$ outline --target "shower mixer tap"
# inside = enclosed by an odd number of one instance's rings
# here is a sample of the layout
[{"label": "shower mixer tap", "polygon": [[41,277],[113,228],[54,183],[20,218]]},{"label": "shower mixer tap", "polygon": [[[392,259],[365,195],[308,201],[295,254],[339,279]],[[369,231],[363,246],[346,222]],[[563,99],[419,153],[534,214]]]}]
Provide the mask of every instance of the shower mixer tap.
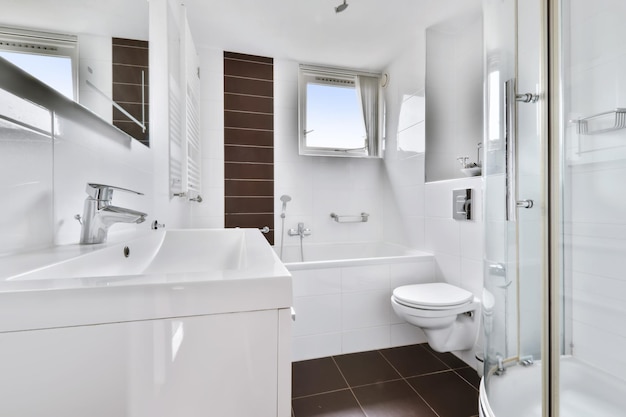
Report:
[{"label": "shower mixer tap", "polygon": [[297,229],[291,228],[288,231],[288,235],[291,236],[299,236],[302,238],[311,235],[311,230],[308,228],[304,228],[304,223],[300,222],[301,223],[298,223]]}]

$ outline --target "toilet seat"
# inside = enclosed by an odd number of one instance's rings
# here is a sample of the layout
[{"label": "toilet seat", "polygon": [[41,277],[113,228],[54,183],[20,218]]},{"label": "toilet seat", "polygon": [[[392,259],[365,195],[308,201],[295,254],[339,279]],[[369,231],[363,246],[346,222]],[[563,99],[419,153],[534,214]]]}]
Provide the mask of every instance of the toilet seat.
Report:
[{"label": "toilet seat", "polygon": [[446,310],[461,306],[472,302],[474,298],[472,293],[461,288],[445,283],[429,283],[425,284],[418,284],[402,286],[394,289],[393,294],[393,299],[400,304],[408,307],[429,310]]}]

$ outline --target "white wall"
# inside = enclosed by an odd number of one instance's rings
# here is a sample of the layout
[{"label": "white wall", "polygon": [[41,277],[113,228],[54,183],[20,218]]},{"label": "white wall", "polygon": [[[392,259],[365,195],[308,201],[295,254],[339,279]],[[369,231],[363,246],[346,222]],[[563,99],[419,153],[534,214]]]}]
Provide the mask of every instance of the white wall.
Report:
[{"label": "white wall", "polygon": [[477,145],[483,141],[482,130],[483,119],[482,110],[483,71],[482,42],[482,17],[480,9],[476,11],[452,18],[427,29],[427,91],[429,92],[426,110],[429,120],[426,130],[428,135],[427,147],[429,156],[426,162],[426,177],[428,181],[438,181],[462,177],[458,157],[469,157],[468,163],[477,163]]},{"label": "white wall", "polygon": [[[568,149],[566,177],[566,287],[570,296],[571,308],[567,317],[566,328],[571,332],[572,352],[574,356],[623,380],[626,373],[626,360],[623,353],[626,348],[626,328],[623,324],[626,313],[626,278],[623,272],[626,249],[626,221],[624,214],[626,199],[623,192],[623,179],[626,175],[626,130],[594,135],[578,135],[573,126],[569,124],[565,143]],[[622,24],[626,16],[626,5],[622,2],[602,0],[591,3],[580,0],[571,0],[569,11],[567,50],[567,83],[565,120],[586,116],[626,106],[626,43],[622,42],[626,35],[626,27]],[[611,117],[601,120],[612,124]]]},{"label": "white wall", "polygon": [[[156,219],[170,227],[182,227],[188,224],[191,204],[169,197],[168,176],[169,152],[167,128],[167,88],[168,82],[167,65],[166,0],[150,1],[151,83],[151,147],[147,148],[90,116],[78,116],[72,105],[52,100],[58,108],[54,142],[27,143],[5,135],[0,140],[3,158],[11,158],[0,165],[0,187],[11,204],[1,204],[0,217],[7,226],[0,235],[0,254],[36,249],[54,244],[77,244],[80,236],[80,224],[73,218],[77,214],[82,214],[86,183],[91,182],[109,184],[143,192],[143,196],[114,192],[114,204],[148,213],[147,221],[139,225],[116,224],[110,228],[109,240],[115,240],[117,236],[149,230],[149,223]],[[24,90],[34,94],[36,89],[26,86]]]},{"label": "white wall", "polygon": [[192,205],[192,227],[199,227],[220,228],[224,227],[224,89],[223,50],[204,48],[198,49],[201,71],[201,98],[200,105],[202,165],[202,191],[203,203]]},{"label": "white wall", "polygon": [[[0,165],[0,175],[3,179],[2,186],[7,203],[0,207],[0,216],[7,224],[0,236],[2,253],[30,250],[57,244],[77,243],[80,236],[80,225],[74,216],[83,212],[83,203],[87,195],[85,191],[87,182],[104,183],[144,192],[143,197],[122,193],[114,193],[114,204],[150,213],[152,209],[152,157],[149,149],[108,125],[91,114],[83,112],[77,105],[64,98],[60,98],[47,87],[28,83],[19,83],[18,78],[13,81],[16,94],[23,94],[55,111],[54,124],[54,138],[41,138],[36,141],[28,138],[3,134],[0,142],[3,158],[11,158]],[[110,234],[150,227],[145,225],[115,225]]]},{"label": "white wall", "polygon": [[[53,213],[53,145],[49,136],[36,134],[23,129],[17,129],[15,125],[2,121],[0,125],[0,193],[2,193],[2,203],[0,210],[0,254],[36,248],[51,245],[54,240]],[[51,113],[0,89],[0,114],[47,132],[51,130]]]},{"label": "white wall", "polygon": [[[383,239],[384,203],[380,196],[385,194],[386,179],[382,159],[364,159],[300,156],[298,152],[297,111],[298,63],[293,61],[274,60],[274,149],[275,245],[280,245],[282,232],[280,195],[289,194],[292,198],[287,207],[285,229],[295,228],[300,221],[312,231],[305,242],[379,241]],[[224,227],[224,175],[223,62],[223,50],[199,47],[202,79],[202,99],[201,103],[202,139],[203,203],[193,207],[193,227]],[[338,224],[330,218],[330,212],[341,214],[357,214],[367,211],[370,215],[368,223]],[[299,245],[299,238],[285,236],[285,245]]]},{"label": "white wall", "polygon": [[[390,74],[390,83],[385,89],[387,112],[385,159],[364,159],[298,156],[297,96],[298,62],[275,59],[274,68],[275,149],[274,153],[275,175],[275,245],[281,245],[280,195],[287,194],[293,198],[287,205],[286,229],[295,227],[302,221],[313,233],[304,242],[388,241],[435,252],[437,272],[430,279],[450,282],[466,288],[479,295],[482,287],[482,273],[480,267],[482,256],[482,242],[481,209],[478,203],[474,209],[478,220],[461,224],[451,219],[451,189],[467,187],[475,189],[477,199],[481,198],[481,182],[479,178],[428,184],[424,182],[424,117],[425,37],[421,33],[410,47],[384,70]],[[201,227],[223,227],[223,50],[199,48],[202,76],[203,196],[206,202],[193,208],[193,225]],[[329,213],[356,214],[364,211],[371,214],[367,223],[341,224],[332,221]],[[448,243],[436,241],[435,237],[443,229],[451,239]],[[299,245],[299,238],[285,236],[285,245]],[[465,354],[473,359],[473,351]]]},{"label": "white wall", "polygon": [[361,266],[347,266],[299,270],[292,271],[296,320],[293,324],[293,347],[292,357],[294,361],[426,342],[426,338],[422,330],[405,322],[394,313],[390,301],[393,289],[399,286],[428,282],[432,281],[434,274],[434,263],[432,257],[426,256],[408,262]]},{"label": "white wall", "polygon": [[388,66],[385,71],[389,74],[389,83],[385,90],[387,127],[384,158],[386,174],[389,184],[383,195],[385,212],[384,235],[385,240],[404,244],[411,247],[424,249],[424,212],[425,208],[424,191],[424,170],[425,118],[424,98],[425,78],[425,39],[423,33],[408,49]]},{"label": "white wall", "polygon": [[[274,60],[274,81],[275,135],[274,139],[275,199],[275,227],[276,244],[280,244],[282,232],[280,214],[282,204],[278,198],[285,193],[293,198],[288,204],[285,222],[285,229],[296,228],[298,223],[303,222],[312,231],[311,236],[304,238],[309,242],[377,241],[383,238],[383,220],[385,215],[381,198],[385,184],[385,180],[382,159],[299,156],[298,151],[298,115],[297,111],[298,63],[292,61]],[[364,212],[371,214],[367,223],[336,223],[329,215],[333,212],[339,214],[355,215]],[[284,246],[299,245],[299,238],[285,235]]]},{"label": "white wall", "polygon": [[170,193],[170,147],[169,86],[172,81],[170,75],[169,64],[172,59],[171,55],[175,53],[174,60],[180,59],[180,33],[175,33],[179,29],[170,23],[179,19],[178,14],[184,12],[184,8],[177,2],[173,0],[150,0],[150,17],[149,32],[150,52],[149,56],[150,64],[150,144],[153,160],[153,174],[152,178],[154,197],[154,210],[150,220],[156,219],[169,228],[189,227],[191,223],[191,214],[192,208],[195,203],[191,203],[182,198],[173,198]]},{"label": "white wall", "polygon": [[[416,39],[415,43],[387,67],[391,81],[385,92],[387,103],[387,137],[385,153],[385,165],[390,186],[386,191],[385,205],[386,219],[384,234],[386,240],[402,243],[414,248],[432,252],[435,257],[435,273],[431,280],[447,282],[465,288],[480,298],[482,291],[483,227],[482,220],[482,179],[478,177],[428,183],[424,182],[424,124],[424,107],[411,105],[419,98],[424,96],[425,65],[425,42],[422,36]],[[472,188],[474,195],[474,221],[452,220],[452,189]],[[467,363],[474,364],[474,351],[457,352]]]},{"label": "white wall", "polygon": [[[483,191],[481,177],[468,178],[427,183],[425,195],[427,203],[425,217],[425,249],[435,254],[435,270],[436,280],[446,282],[463,288],[471,292],[480,299],[482,296],[483,280],[484,232],[482,202]],[[452,190],[472,188],[472,215],[473,219],[468,221],[456,220],[452,219]],[[474,349],[456,353],[469,364],[475,365]],[[480,339],[476,350],[481,350]]]}]

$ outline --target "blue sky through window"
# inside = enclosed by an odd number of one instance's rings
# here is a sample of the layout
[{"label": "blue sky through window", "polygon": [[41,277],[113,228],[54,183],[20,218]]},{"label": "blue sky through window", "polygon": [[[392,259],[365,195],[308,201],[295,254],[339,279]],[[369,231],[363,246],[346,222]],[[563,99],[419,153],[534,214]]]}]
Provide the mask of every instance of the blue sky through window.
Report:
[{"label": "blue sky through window", "polygon": [[0,56],[29,73],[69,98],[74,100],[74,94],[71,57],[57,56],[0,51]]},{"label": "blue sky through window", "polygon": [[364,148],[366,135],[361,107],[356,90],[353,86],[347,87],[323,84],[307,83],[306,124],[306,142],[308,147],[320,147],[336,149]]}]

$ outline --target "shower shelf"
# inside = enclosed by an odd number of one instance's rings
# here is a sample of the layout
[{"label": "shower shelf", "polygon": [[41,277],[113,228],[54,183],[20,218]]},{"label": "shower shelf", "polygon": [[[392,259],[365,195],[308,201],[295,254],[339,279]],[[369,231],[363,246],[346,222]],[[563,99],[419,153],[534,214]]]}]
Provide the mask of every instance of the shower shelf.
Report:
[{"label": "shower shelf", "polygon": [[367,222],[368,220],[369,214],[364,212],[363,212],[358,215],[338,215],[334,213],[330,213],[330,217],[333,218],[336,222],[343,223]]},{"label": "shower shelf", "polygon": [[[600,113],[590,116],[578,119],[572,120],[569,122],[577,124],[578,128],[577,129],[578,133],[582,135],[588,135],[606,133],[626,128],[626,108],[616,108],[616,109]],[[598,129],[589,129],[589,122],[608,115],[614,115],[614,124],[609,127]]]}]

